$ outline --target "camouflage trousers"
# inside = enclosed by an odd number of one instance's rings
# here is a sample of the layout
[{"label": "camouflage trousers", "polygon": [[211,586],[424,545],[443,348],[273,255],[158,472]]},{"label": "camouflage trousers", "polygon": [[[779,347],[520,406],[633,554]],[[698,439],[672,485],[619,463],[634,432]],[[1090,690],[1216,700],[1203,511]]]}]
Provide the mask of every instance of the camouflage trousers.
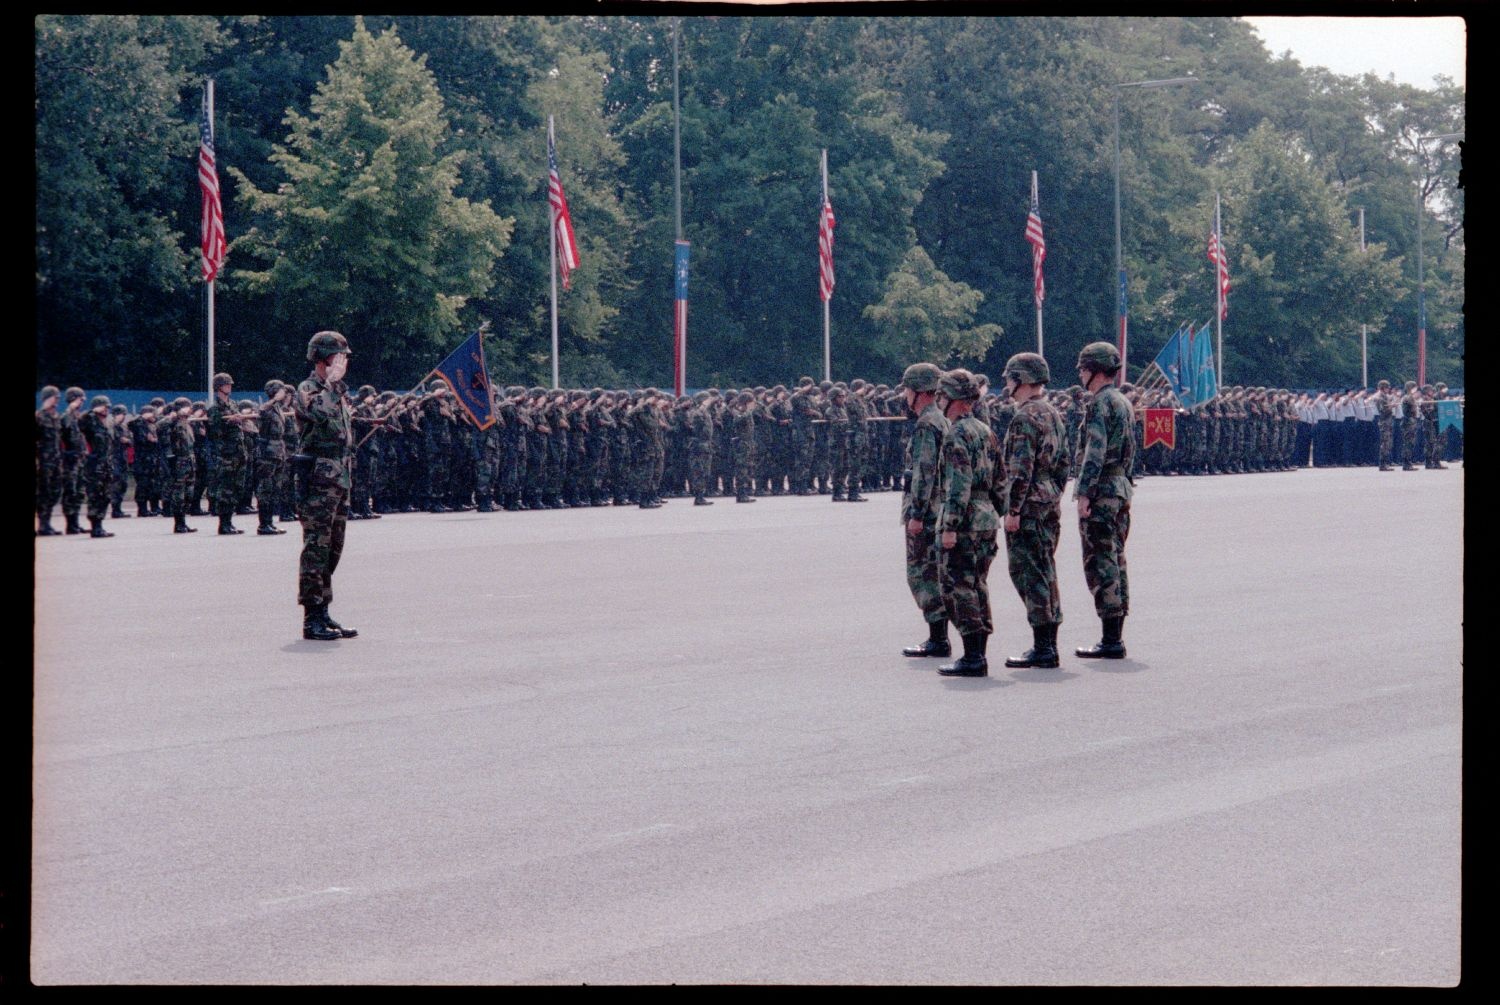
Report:
[{"label": "camouflage trousers", "polygon": [[243,471],[237,456],[233,462],[226,462],[222,457],[212,477],[212,499],[220,515],[232,514],[239,505],[243,482]]},{"label": "camouflage trousers", "polygon": [[108,454],[89,454],[85,462],[82,474],[83,485],[87,500],[87,516],[92,521],[102,520],[107,515],[110,499],[110,488],[113,476],[112,466]]},{"label": "camouflage trousers", "polygon": [[262,523],[267,522],[266,515],[281,512],[284,500],[285,484],[284,471],[286,464],[285,459],[274,457],[261,457],[256,460],[256,489],[257,509],[262,518]]},{"label": "camouflage trousers", "polygon": [[1409,417],[1403,420],[1403,428],[1402,432],[1403,446],[1402,460],[1404,465],[1411,465],[1416,453],[1417,433],[1417,421]]},{"label": "camouflage trousers", "polygon": [[345,539],[346,522],[345,509],[350,491],[332,486],[311,489],[302,501],[300,510],[303,538],[298,577],[298,604],[306,607],[329,604],[332,600],[332,577],[341,557]]},{"label": "camouflage trousers", "polygon": [[166,483],[163,501],[172,515],[185,514],[190,507],[197,493],[195,457],[186,456],[181,458],[171,457],[166,460]]},{"label": "camouflage trousers", "polygon": [[1055,505],[1038,514],[1023,511],[1019,530],[1005,534],[1009,575],[1026,609],[1028,624],[1035,626],[1061,623],[1063,619],[1055,562],[1055,557],[1060,535],[1060,513]]},{"label": "camouflage trousers", "polygon": [[84,498],[82,476],[82,458],[77,456],[69,457],[65,454],[64,459],[61,486],[61,502],[64,515],[76,518],[83,506]]},{"label": "camouflage trousers", "polygon": [[1093,499],[1089,516],[1080,519],[1080,531],[1085,579],[1095,599],[1096,612],[1100,618],[1129,615],[1127,567],[1124,549],[1130,526],[1130,507],[1128,501],[1117,498],[1102,497]]},{"label": "camouflage trousers", "polygon": [[63,465],[60,457],[54,457],[38,463],[37,472],[35,504],[37,515],[43,519],[50,519],[51,513],[61,498],[63,481]]},{"label": "camouflage trousers", "polygon": [[706,495],[708,491],[713,455],[711,442],[690,446],[688,458],[688,478],[691,491],[695,497]]},{"label": "camouflage trousers", "polygon": [[1394,422],[1390,419],[1377,419],[1379,438],[1379,466],[1390,466],[1393,458],[1394,434]]},{"label": "camouflage trousers", "polygon": [[947,616],[939,570],[940,558],[934,531],[930,525],[924,525],[922,531],[915,535],[906,533],[906,573],[908,586],[927,623],[933,624],[944,620]]},{"label": "camouflage trousers", "polygon": [[942,594],[948,618],[961,635],[993,634],[993,626],[987,581],[990,566],[998,550],[996,531],[960,532],[953,548],[941,550],[939,570]]}]

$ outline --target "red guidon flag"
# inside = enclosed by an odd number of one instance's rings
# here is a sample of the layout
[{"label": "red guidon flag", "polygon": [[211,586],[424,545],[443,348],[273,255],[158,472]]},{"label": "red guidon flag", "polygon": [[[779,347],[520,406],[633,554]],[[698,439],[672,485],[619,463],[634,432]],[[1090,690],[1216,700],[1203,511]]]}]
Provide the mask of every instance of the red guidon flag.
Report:
[{"label": "red guidon flag", "polygon": [[1175,449],[1175,411],[1170,408],[1149,408],[1144,411],[1143,449],[1148,448],[1156,443],[1162,443],[1169,449]]}]

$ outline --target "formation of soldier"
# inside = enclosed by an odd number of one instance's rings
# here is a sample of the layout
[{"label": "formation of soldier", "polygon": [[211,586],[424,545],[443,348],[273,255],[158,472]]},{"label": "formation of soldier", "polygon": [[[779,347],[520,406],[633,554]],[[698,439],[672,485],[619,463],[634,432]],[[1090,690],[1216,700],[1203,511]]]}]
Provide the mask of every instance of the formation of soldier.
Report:
[{"label": "formation of soldier", "polygon": [[[652,388],[642,390],[494,388],[491,426],[481,431],[440,378],[404,395],[364,385],[350,396],[356,441],[350,517],[369,520],[390,513],[516,510],[615,505],[658,508],[666,498],[691,497],[700,506],[719,496],[746,503],[767,495],[829,495],[833,501],[864,502],[865,493],[898,489],[914,424],[900,389],[857,379],[844,384],[802,377],[796,385],[703,391],[679,398]],[[233,400],[233,377],[218,373],[213,403],[155,398],[136,415],[98,395],[86,404],[82,388],[44,388],[37,416],[37,534],[82,533],[109,538],[104,520],[129,517],[123,506],[132,480],[136,515],[172,517],[176,533],[193,533],[186,516],[214,515],[221,534],[238,534],[233,517],[257,515],[260,536],[284,533],[276,524],[297,519],[296,477],[290,464],[298,439],[290,385],[274,379],[264,385],[265,401]],[[1440,467],[1448,438],[1436,434],[1436,402],[1447,394],[1442,385],[1398,394],[1384,380],[1376,391],[1314,396],[1273,389],[1234,387],[1194,410],[1176,409],[1176,447],[1142,447],[1145,409],[1174,406],[1169,391],[1121,387],[1132,408],[1137,476],[1272,471],[1326,463],[1391,463],[1423,456],[1427,467]],[[1062,454],[1071,463],[1089,394],[1076,384],[1040,394],[1063,420]],[[973,414],[1002,439],[1018,405],[1006,387],[993,394],[979,373]],[[60,502],[65,524],[58,532],[50,518]],[[91,527],[80,525],[86,502]]]}]

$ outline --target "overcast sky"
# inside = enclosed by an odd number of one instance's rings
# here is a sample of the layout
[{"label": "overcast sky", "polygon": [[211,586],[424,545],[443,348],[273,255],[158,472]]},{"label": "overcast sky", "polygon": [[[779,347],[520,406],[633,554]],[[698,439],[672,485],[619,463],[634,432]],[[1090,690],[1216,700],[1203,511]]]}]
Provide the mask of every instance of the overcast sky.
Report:
[{"label": "overcast sky", "polygon": [[1393,74],[1398,82],[1431,89],[1434,75],[1442,74],[1465,86],[1466,24],[1461,17],[1408,18],[1402,17],[1246,17],[1275,57],[1290,49],[1293,58],[1305,66],[1322,66],[1342,75],[1360,75],[1371,70],[1383,78]]}]

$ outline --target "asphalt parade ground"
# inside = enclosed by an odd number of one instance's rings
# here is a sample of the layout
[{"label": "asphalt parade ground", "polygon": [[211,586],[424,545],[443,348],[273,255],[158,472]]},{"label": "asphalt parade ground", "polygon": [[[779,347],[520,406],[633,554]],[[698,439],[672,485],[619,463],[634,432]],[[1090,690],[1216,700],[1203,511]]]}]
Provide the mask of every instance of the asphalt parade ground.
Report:
[{"label": "asphalt parade ground", "polygon": [[905,584],[898,493],[835,506],[825,497],[559,511],[396,515],[350,524],[331,613],[361,636],[337,643],[303,642],[295,599],[300,534],[218,537],[208,517],[194,536],[173,536],[169,519],[108,521],[116,538],[61,537],[36,541],[31,979],[36,983],[582,983],[1452,985],[1460,981],[1463,470],[1379,473],[1371,467],[1140,481],[1128,549],[1132,605],[1125,661],[1081,661],[1071,650],[1099,639],[1069,501],[1060,549],[1062,668],[1009,671],[1002,659],[1030,646],[1022,608],[999,559],[993,571],[989,678],[950,680],[898,651],[926,634]]}]

